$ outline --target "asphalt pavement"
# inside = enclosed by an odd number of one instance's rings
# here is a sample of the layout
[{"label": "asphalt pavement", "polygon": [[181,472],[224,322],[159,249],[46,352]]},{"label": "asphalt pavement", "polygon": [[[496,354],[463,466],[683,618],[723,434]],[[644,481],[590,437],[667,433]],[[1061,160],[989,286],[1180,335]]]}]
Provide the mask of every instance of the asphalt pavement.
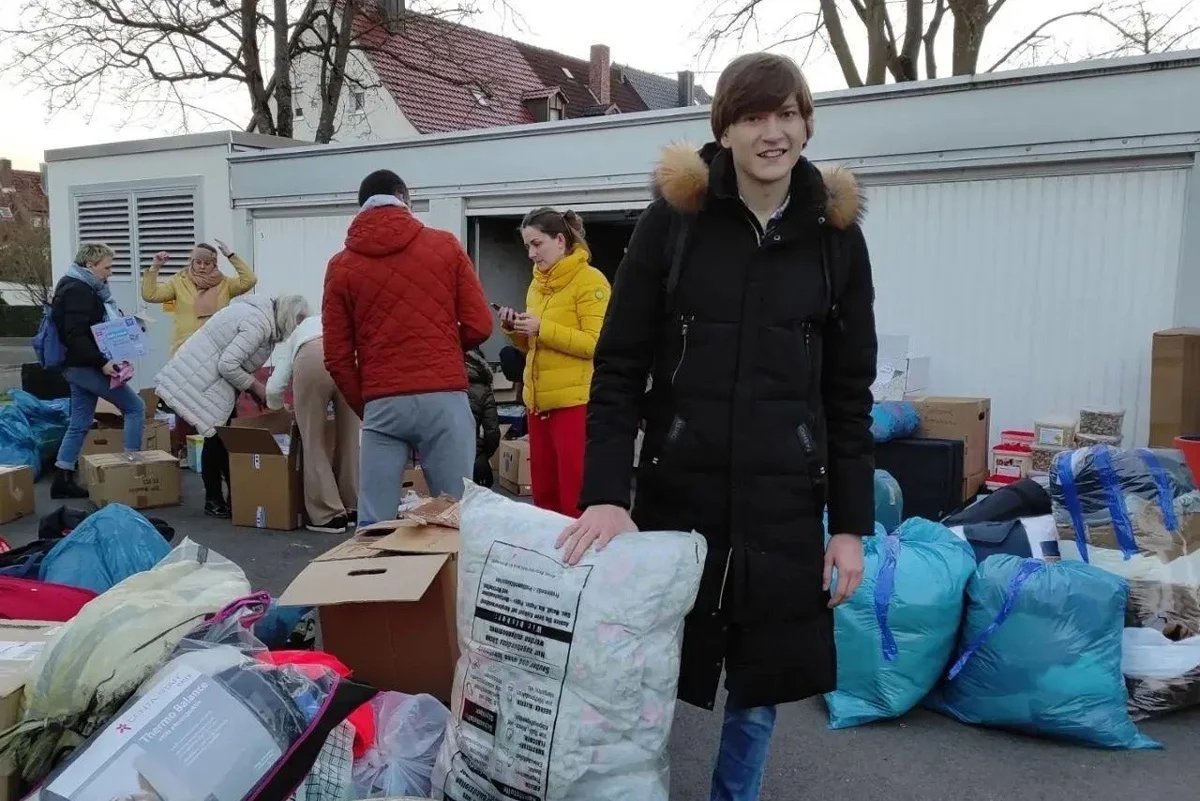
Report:
[{"label": "asphalt pavement", "polygon": [[[964,726],[932,713],[917,711],[898,721],[835,732],[828,730],[821,700],[791,705],[781,711],[762,799],[769,801],[1023,801],[1195,801],[1200,798],[1200,709],[1144,724],[1142,730],[1166,747],[1156,752],[1107,752]],[[277,533],[238,528],[203,516],[199,475],[185,473],[185,505],[151,513],[170,522],[179,533],[206,545],[241,565],[254,587],[279,594],[310,559],[337,543],[340,538],[306,532]],[[719,733],[720,715],[679,705],[671,744],[672,800],[703,801],[708,798],[708,782]],[[36,516],[0,527],[0,532],[14,546],[36,538]],[[38,484],[38,514],[48,514],[60,505],[48,498],[48,479]]]}]

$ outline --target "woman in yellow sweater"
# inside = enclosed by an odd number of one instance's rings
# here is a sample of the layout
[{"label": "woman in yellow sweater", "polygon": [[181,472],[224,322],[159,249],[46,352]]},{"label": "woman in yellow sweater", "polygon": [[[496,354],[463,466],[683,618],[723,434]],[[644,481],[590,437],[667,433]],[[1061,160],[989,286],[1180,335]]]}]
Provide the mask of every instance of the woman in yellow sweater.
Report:
[{"label": "woman in yellow sweater", "polygon": [[141,291],[143,300],[149,303],[173,304],[174,328],[170,352],[172,354],[215,313],[228,305],[232,299],[249,291],[255,286],[257,279],[250,266],[219,240],[214,240],[223,255],[229,260],[236,272],[234,277],[225,276],[218,268],[217,248],[205,243],[197,244],[193,250],[187,267],[164,282],[159,283],[158,274],[170,256],[165,252],[156,253],[150,266],[143,275]]},{"label": "woman in yellow sweater", "polygon": [[610,287],[605,275],[591,265],[582,219],[572,211],[561,213],[548,207],[529,212],[521,224],[521,234],[534,268],[524,314],[509,308],[500,309],[501,325],[516,347],[527,353],[524,380],[524,399],[528,414],[533,499],[536,506],[574,517],[578,516],[578,502],[582,484],[587,405],[593,368],[592,359],[610,296]]}]

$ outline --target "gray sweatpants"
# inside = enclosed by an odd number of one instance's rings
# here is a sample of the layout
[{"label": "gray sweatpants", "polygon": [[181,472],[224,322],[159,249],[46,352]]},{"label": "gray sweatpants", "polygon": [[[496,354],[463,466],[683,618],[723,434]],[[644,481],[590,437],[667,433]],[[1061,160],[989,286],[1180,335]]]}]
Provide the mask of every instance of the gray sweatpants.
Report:
[{"label": "gray sweatpants", "polygon": [[391,397],[370,401],[365,405],[360,459],[358,509],[360,525],[395,519],[402,496],[403,475],[413,450],[418,450],[422,468],[431,492],[435,497],[444,493],[457,498],[463,497],[463,479],[472,476],[476,445],[475,421],[466,392],[441,392]]}]

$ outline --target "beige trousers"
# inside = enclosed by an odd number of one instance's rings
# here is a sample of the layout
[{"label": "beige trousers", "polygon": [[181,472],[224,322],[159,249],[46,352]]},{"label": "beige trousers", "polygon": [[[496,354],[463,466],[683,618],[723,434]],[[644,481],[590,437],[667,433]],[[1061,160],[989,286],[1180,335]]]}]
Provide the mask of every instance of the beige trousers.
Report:
[{"label": "beige trousers", "polygon": [[[302,345],[295,357],[293,368],[293,393],[295,416],[303,445],[303,473],[305,504],[309,521],[315,525],[324,525],[356,508],[358,485],[359,442],[361,421],[339,392],[324,365],[323,339],[317,338]],[[333,437],[329,437],[328,408],[331,401],[334,405],[335,416]]]}]

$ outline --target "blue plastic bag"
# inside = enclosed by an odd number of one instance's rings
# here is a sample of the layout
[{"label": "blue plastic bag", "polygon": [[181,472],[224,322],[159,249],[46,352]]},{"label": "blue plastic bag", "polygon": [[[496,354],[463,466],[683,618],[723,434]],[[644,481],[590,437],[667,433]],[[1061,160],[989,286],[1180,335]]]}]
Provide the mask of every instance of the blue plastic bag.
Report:
[{"label": "blue plastic bag", "polygon": [[19,389],[11,389],[9,395],[14,404],[21,410],[29,424],[43,464],[55,457],[69,422],[70,406],[69,398],[62,398],[48,401],[42,400],[29,393]]},{"label": "blue plastic bag", "polygon": [[920,416],[914,404],[906,401],[885,401],[874,404],[871,414],[872,420],[871,431],[875,442],[881,443],[913,436],[920,427]]},{"label": "blue plastic bag", "polygon": [[1127,711],[1127,691],[1121,668],[1123,627],[1128,586],[1123,579],[1081,562],[1066,561],[1050,563],[1008,555],[993,555],[978,567],[968,587],[967,611],[960,643],[961,653],[942,684],[929,700],[930,706],[965,723],[995,727],[1098,747],[1118,749],[1148,749],[1162,747],[1138,731]]},{"label": "blue plastic bag", "polygon": [[130,576],[151,569],[170,552],[170,546],[161,533],[141,514],[126,505],[112,504],[89,516],[55,546],[42,562],[39,579],[89,589],[102,594]]},{"label": "blue plastic bag", "polygon": [[874,494],[875,522],[882,525],[886,533],[891,533],[899,527],[903,519],[903,495],[899,484],[891,474],[884,470],[876,469],[874,475]]},{"label": "blue plastic bag", "polygon": [[832,729],[848,728],[878,720],[898,717],[916,707],[936,685],[954,652],[962,612],[964,591],[976,567],[972,548],[943,525],[914,517],[892,534],[878,533],[864,540],[864,578],[857,592],[835,611],[835,637],[838,661],[838,690],[825,695]]},{"label": "blue plastic bag", "polygon": [[[899,526],[902,519],[902,511],[903,501],[901,489],[896,481],[888,472],[876,469],[874,475],[874,493],[875,523],[883,528],[884,534],[895,530]],[[827,509],[823,514],[823,520],[826,542],[830,536],[828,514]]]},{"label": "blue plastic bag", "polygon": [[36,478],[41,476],[43,462],[39,450],[39,445],[28,420],[20,408],[14,404],[0,406],[0,464],[11,465],[27,465],[31,467]]},{"label": "blue plastic bag", "polygon": [[254,634],[269,650],[306,650],[315,647],[316,619],[315,607],[281,606],[273,599],[268,609],[261,619],[254,624]]}]

